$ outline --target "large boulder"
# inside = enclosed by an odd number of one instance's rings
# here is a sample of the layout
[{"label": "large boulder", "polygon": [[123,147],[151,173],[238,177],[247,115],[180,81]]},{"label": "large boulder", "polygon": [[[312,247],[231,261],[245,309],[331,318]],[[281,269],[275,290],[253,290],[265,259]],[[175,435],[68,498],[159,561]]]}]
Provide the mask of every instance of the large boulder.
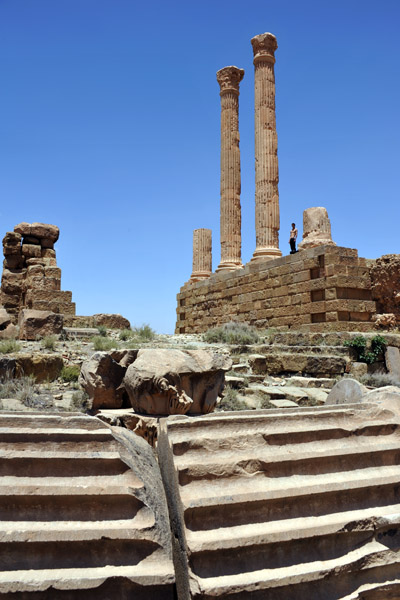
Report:
[{"label": "large boulder", "polygon": [[135,411],[146,414],[156,414],[160,415],[194,413],[208,413],[214,410],[218,397],[222,395],[225,371],[231,369],[232,361],[228,356],[202,350],[140,349],[136,360],[128,368],[123,382],[132,406]]},{"label": "large boulder", "polygon": [[20,312],[19,319],[19,338],[22,340],[35,340],[47,336],[60,334],[63,328],[63,315],[49,311],[44,311],[29,309],[25,309]]},{"label": "large boulder", "polygon": [[93,409],[106,409],[121,408],[124,402],[125,390],[122,384],[128,365],[135,360],[138,350],[123,350],[109,353],[105,352],[97,352],[82,364],[81,371],[79,378],[79,383],[88,394]]},{"label": "large boulder", "polygon": [[121,314],[105,314],[101,313],[93,315],[93,322],[95,327],[102,326],[112,329],[129,329],[131,325],[128,319],[124,318]]}]

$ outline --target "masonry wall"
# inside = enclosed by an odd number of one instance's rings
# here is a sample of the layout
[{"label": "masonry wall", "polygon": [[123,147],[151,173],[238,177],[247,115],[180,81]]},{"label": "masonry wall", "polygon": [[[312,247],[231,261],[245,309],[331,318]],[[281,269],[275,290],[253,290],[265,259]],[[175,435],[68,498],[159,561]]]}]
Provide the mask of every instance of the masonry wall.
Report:
[{"label": "masonry wall", "polygon": [[246,322],[258,328],[275,327],[285,327],[303,330],[367,330],[372,328],[371,318],[376,312],[376,305],[372,298],[369,270],[374,261],[358,257],[357,250],[326,245],[313,248],[265,262],[250,263],[238,271],[214,273],[206,280],[184,284],[178,295],[176,333],[199,333],[232,320]]}]

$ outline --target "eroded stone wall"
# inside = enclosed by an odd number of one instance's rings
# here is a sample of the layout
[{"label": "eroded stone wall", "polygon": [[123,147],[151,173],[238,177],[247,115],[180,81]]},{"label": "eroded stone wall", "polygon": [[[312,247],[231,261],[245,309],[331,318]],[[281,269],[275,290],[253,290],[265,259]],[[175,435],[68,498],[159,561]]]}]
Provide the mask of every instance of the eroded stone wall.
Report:
[{"label": "eroded stone wall", "polygon": [[20,223],[14,227],[14,232],[7,232],[3,240],[3,247],[4,259],[1,283],[0,302],[16,323],[19,313],[24,308],[49,311],[66,315],[75,315],[75,305],[72,301],[72,291],[61,291],[61,269],[57,267],[56,253],[53,247],[59,236],[59,228],[54,225],[39,223]]},{"label": "eroded stone wall", "polygon": [[370,268],[373,261],[358,257],[357,250],[342,247],[320,246],[291,255],[257,263],[252,262],[239,271],[212,274],[208,280],[188,283],[182,287],[178,296],[176,333],[198,333],[231,320],[246,322],[259,328],[280,327],[322,331],[329,330],[370,330],[373,326],[371,320],[376,311],[376,303],[372,300],[371,289]]}]

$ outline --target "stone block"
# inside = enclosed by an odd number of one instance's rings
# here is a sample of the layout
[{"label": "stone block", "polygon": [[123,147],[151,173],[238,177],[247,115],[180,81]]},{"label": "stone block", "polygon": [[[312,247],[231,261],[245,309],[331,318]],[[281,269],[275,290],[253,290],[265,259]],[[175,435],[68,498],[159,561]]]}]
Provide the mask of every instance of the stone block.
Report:
[{"label": "stone block", "polygon": [[59,237],[59,228],[55,225],[40,223],[35,223],[37,222],[31,224],[30,234],[41,239],[43,238],[51,240],[55,243]]},{"label": "stone block", "polygon": [[24,236],[22,242],[24,244],[29,244],[40,245],[40,241],[39,238],[32,236]]},{"label": "stone block", "polygon": [[25,271],[12,271],[4,268],[1,280],[1,288],[3,292],[7,294],[18,295],[22,293],[24,281]]},{"label": "stone block", "polygon": [[18,353],[15,357],[16,366],[15,371],[15,376],[18,378],[24,376],[32,376],[38,384],[48,381],[55,381],[60,375],[64,365],[62,357],[54,354],[41,354],[37,353],[33,354],[24,353]]},{"label": "stone block", "polygon": [[385,361],[386,367],[389,373],[395,377],[400,381],[400,352],[399,347],[387,346],[385,353]]},{"label": "stone block", "polygon": [[23,244],[21,248],[22,254],[24,256],[27,258],[40,258],[41,256],[41,247],[37,245],[31,244]]},{"label": "stone block", "polygon": [[94,314],[93,317],[94,327],[103,326],[113,329],[130,329],[131,326],[129,320],[125,318],[119,314]]},{"label": "stone block", "polygon": [[20,311],[19,322],[19,338],[22,340],[35,340],[50,335],[56,335],[60,334],[63,328],[63,316],[49,311],[48,312],[28,309],[24,309]]},{"label": "stone block", "polygon": [[44,258],[49,258],[54,259],[56,258],[56,254],[54,250],[52,249],[45,248],[41,248],[41,257]]},{"label": "stone block", "polygon": [[334,385],[327,397],[326,405],[349,404],[357,403],[361,402],[363,397],[367,391],[367,388],[354,379],[348,378],[344,378]]},{"label": "stone block", "polygon": [[20,223],[14,227],[14,231],[22,236],[30,236],[31,234],[31,224],[25,222],[21,222],[23,223]]}]

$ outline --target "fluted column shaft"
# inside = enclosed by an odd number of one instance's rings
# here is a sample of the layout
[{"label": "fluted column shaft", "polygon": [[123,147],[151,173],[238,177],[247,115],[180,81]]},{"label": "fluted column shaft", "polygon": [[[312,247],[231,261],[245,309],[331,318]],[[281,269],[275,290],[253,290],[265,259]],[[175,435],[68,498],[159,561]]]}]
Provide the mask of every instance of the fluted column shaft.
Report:
[{"label": "fluted column shaft", "polygon": [[277,48],[276,37],[269,33],[253,37],[251,41],[253,47],[255,71],[255,210],[256,236],[256,248],[252,260],[260,260],[271,259],[282,255],[279,249],[279,229],[280,225],[278,184],[279,178],[277,150],[277,139],[275,109],[275,83],[274,68],[275,58],[274,53]]},{"label": "fluted column shaft", "polygon": [[212,233],[210,229],[197,229],[193,231],[193,267],[192,274],[189,281],[194,282],[199,280],[208,278],[211,274],[212,270]]},{"label": "fluted column shaft", "polygon": [[238,269],[242,267],[241,254],[241,208],[240,203],[241,183],[239,137],[238,117],[239,97],[239,85],[244,75],[244,70],[230,66],[217,71],[217,80],[220,86],[221,108],[221,148],[220,201],[220,225],[221,259],[217,271]]}]

